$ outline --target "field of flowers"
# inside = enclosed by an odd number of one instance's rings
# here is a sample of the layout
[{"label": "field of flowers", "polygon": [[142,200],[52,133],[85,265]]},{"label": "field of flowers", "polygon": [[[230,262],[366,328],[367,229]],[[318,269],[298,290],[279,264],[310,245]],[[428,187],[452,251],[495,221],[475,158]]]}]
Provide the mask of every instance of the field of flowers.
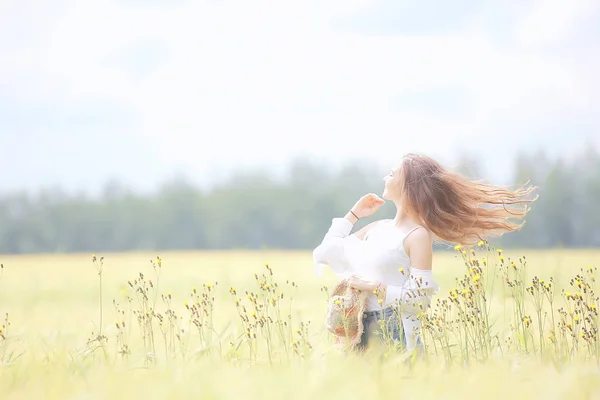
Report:
[{"label": "field of flowers", "polygon": [[472,248],[459,247],[434,254],[434,274],[442,287],[431,307],[420,314],[427,354],[420,359],[398,347],[385,346],[363,355],[340,352],[325,329],[324,322],[329,293],[336,280],[331,273],[317,280],[309,252],[188,252],[157,254],[142,253],[77,255],[2,256],[0,282],[0,399],[194,398],[361,398],[398,398],[407,394],[424,398],[506,397],[523,398],[600,398],[600,352],[597,279],[600,250],[503,251],[482,243]]}]

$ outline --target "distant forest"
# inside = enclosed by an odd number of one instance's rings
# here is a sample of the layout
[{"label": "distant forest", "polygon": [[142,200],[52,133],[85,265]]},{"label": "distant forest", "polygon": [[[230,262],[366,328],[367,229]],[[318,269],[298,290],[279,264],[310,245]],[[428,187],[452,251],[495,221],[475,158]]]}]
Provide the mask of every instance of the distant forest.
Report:
[{"label": "distant forest", "polygon": [[[263,172],[238,174],[225,183],[208,190],[201,190],[183,181],[172,181],[152,195],[140,195],[114,184],[106,187],[102,197],[67,196],[56,190],[42,191],[34,195],[14,193],[0,198],[0,253],[85,252],[144,250],[229,249],[312,249],[320,242],[333,217],[343,215],[361,195],[367,192],[382,193],[382,172],[373,166],[351,163],[335,173],[328,166],[313,164],[307,161],[295,161],[290,166],[289,179],[277,180]],[[594,149],[587,149],[571,163],[558,159],[551,159],[541,154],[522,154],[515,158],[514,183],[530,183],[539,186],[539,200],[535,203],[523,229],[494,241],[503,247],[538,248],[561,247],[600,247],[600,157]],[[387,204],[374,216],[359,223],[357,228],[374,219],[393,217],[393,205]],[[467,165],[473,167],[463,172],[471,177],[479,178],[475,160]]]}]

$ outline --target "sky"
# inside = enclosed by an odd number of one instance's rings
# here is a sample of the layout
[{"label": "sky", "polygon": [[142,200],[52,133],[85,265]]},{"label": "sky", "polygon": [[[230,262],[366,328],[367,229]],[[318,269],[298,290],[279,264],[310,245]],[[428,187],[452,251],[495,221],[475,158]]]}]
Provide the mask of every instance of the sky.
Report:
[{"label": "sky", "polygon": [[201,186],[221,182],[233,172],[261,166],[278,175],[294,157],[305,156],[337,165],[350,160],[366,160],[393,167],[405,152],[424,152],[450,165],[464,151],[482,158],[488,175],[501,181],[510,175],[512,158],[521,150],[534,151],[541,149],[554,156],[571,157],[591,142],[600,148],[600,77],[600,2],[589,0],[452,1],[356,0],[251,1],[186,0],[55,0],[51,2],[28,0],[0,0],[0,183],[0,191],[31,190],[59,186],[68,191],[94,191],[115,178],[134,190],[151,191],[173,176],[184,175]]}]

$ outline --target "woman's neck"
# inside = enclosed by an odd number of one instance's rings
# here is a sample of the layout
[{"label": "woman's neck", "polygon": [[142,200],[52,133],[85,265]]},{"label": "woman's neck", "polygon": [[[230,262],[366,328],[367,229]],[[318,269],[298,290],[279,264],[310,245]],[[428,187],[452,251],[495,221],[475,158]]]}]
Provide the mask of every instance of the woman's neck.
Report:
[{"label": "woman's neck", "polygon": [[412,216],[408,214],[405,208],[400,204],[396,204],[396,210],[397,208],[396,214],[393,220],[395,225],[396,226],[401,227],[399,226],[415,225],[419,225],[418,221],[415,220]]}]

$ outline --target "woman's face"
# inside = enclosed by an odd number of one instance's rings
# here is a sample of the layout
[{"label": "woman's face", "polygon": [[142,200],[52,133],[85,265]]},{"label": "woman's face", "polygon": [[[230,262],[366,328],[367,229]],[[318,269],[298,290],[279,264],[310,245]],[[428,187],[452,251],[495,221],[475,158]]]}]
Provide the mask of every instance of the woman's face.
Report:
[{"label": "woman's face", "polygon": [[388,175],[384,177],[384,189],[382,195],[383,199],[392,201],[396,201],[400,200],[401,195],[400,191],[401,183],[401,175],[400,166],[390,171]]}]

